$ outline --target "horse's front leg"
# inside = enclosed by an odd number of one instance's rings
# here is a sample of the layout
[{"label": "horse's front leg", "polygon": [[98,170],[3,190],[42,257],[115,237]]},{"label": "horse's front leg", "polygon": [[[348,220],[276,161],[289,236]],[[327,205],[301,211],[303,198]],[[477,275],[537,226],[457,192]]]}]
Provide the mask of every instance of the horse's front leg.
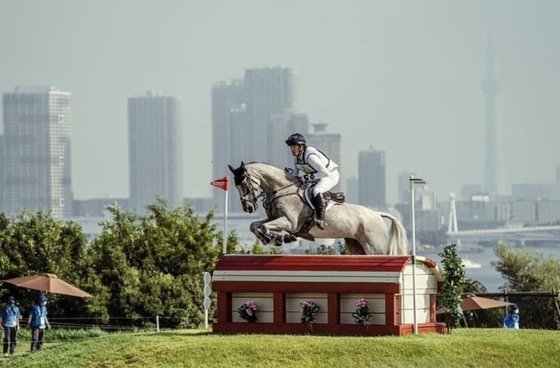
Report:
[{"label": "horse's front leg", "polygon": [[271,244],[277,246],[281,246],[285,241],[290,242],[296,240],[291,237],[287,238],[278,233],[283,230],[290,231],[291,227],[290,222],[284,217],[274,219],[267,219],[251,223],[250,228],[251,232],[255,234],[258,239],[264,244]]},{"label": "horse's front leg", "polygon": [[292,221],[290,221],[288,217],[284,216],[275,219],[262,224],[262,227],[265,234],[273,234],[277,235],[281,238],[284,238],[278,234],[274,234],[284,231],[291,233],[295,233],[296,231],[295,227]]},{"label": "horse's front leg", "polygon": [[267,218],[267,219],[256,221],[250,224],[250,230],[262,243],[266,245],[270,243],[271,239],[270,235],[264,232],[263,228],[263,224],[271,220],[271,219]]}]

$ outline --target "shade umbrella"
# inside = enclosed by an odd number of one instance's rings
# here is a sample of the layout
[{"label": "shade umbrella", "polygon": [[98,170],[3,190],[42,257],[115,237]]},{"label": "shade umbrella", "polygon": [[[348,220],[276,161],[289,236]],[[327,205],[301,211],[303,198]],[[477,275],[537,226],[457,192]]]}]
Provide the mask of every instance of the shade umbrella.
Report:
[{"label": "shade umbrella", "polygon": [[12,284],[18,287],[32,289],[56,294],[60,294],[79,297],[93,297],[90,294],[58,278],[55,274],[45,273],[46,274],[31,276],[21,277],[4,280],[2,281],[7,283]]},{"label": "shade umbrella", "polygon": [[[473,294],[469,294],[462,299],[461,306],[462,310],[465,311],[496,308],[504,307],[515,304],[514,303],[506,302],[488,298],[480,297]],[[438,314],[442,314],[446,312],[445,308],[440,308],[435,312]]]},{"label": "shade umbrella", "polygon": [[489,309],[494,308],[505,307],[513,304],[513,303],[487,298],[477,296],[473,294],[470,294],[463,298],[461,305],[463,311],[477,310],[482,309]]}]

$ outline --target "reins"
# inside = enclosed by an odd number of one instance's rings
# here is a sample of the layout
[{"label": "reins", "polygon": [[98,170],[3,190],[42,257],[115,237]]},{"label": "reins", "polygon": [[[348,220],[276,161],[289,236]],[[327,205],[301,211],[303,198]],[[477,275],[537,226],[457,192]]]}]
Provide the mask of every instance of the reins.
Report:
[{"label": "reins", "polygon": [[[248,185],[246,185],[247,192],[240,196],[241,202],[246,201],[251,202],[254,206],[258,201],[260,197],[264,209],[270,209],[272,204],[278,199],[284,197],[292,195],[299,195],[299,186],[295,192],[288,193],[276,196],[280,192],[298,184],[297,182],[293,182],[285,186],[278,189],[274,190],[267,194],[260,186],[255,184],[253,180],[251,176],[247,171],[238,177],[234,178],[236,181],[241,178],[241,182],[247,182],[248,179]],[[253,195],[252,199],[248,198],[249,193]],[[256,194],[257,190],[261,188],[261,192]],[[305,203],[305,201],[301,195],[300,197]],[[258,187],[255,189],[255,185]],[[272,199],[268,198],[272,197]]]}]

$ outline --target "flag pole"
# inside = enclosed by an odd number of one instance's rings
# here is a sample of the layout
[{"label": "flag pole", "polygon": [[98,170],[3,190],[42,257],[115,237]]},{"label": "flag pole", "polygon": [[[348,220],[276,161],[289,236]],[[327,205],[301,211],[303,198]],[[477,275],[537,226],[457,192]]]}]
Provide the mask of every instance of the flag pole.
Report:
[{"label": "flag pole", "polygon": [[225,200],[224,207],[224,218],[223,241],[223,255],[227,254],[227,220],[228,202],[229,180],[230,179],[226,176],[215,180],[209,183],[213,186],[226,191],[224,196]]}]

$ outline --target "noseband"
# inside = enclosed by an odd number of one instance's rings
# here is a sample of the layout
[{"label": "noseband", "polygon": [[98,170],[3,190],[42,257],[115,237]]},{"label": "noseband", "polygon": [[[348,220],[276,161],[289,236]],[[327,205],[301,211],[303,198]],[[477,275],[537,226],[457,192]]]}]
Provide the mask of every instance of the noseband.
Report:
[{"label": "noseband", "polygon": [[258,199],[265,193],[258,194],[258,186],[247,172],[246,172],[234,178],[235,185],[243,187],[244,193],[240,195],[240,199],[242,203],[243,207],[247,207],[247,203],[253,204],[255,211],[258,207]]}]

